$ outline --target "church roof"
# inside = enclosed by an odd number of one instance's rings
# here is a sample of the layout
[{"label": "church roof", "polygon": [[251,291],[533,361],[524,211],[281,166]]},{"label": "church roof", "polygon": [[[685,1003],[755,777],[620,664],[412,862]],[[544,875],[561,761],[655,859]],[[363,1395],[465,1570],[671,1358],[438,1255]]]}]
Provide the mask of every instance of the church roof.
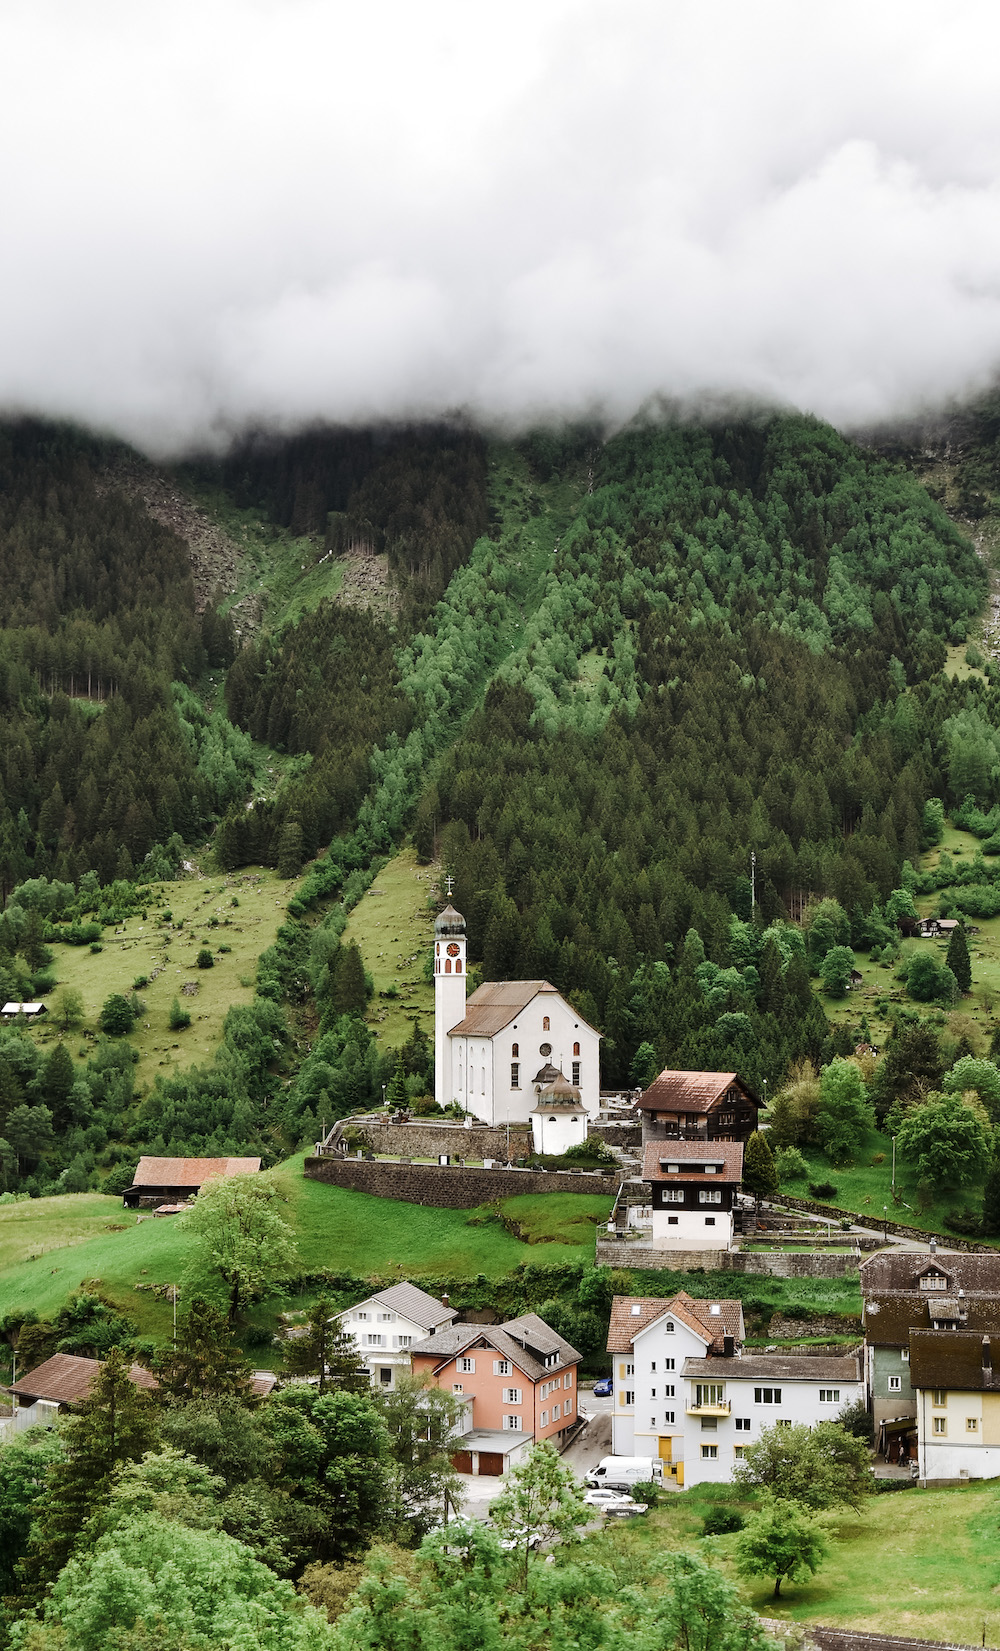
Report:
[{"label": "church roof", "polygon": [[435,922],[434,931],[436,936],[460,934],[464,936],[466,928],[465,918],[449,903],[438,916]]},{"label": "church roof", "polygon": [[557,989],[545,980],[486,983],[478,988],[467,1000],[465,1018],[450,1030],[449,1035],[471,1035],[492,1036],[511,1023],[539,993],[550,993],[558,997]]}]

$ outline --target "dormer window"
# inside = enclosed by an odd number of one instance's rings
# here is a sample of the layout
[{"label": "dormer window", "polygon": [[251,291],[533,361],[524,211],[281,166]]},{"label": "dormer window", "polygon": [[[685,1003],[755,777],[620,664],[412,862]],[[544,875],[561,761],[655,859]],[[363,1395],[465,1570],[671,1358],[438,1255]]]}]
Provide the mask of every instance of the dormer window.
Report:
[{"label": "dormer window", "polygon": [[661,1161],[660,1166],[661,1172],[672,1174],[677,1174],[680,1170],[679,1164]]},{"label": "dormer window", "polygon": [[710,1305],[709,1311],[711,1315],[717,1316],[721,1315],[721,1305],[714,1303]]},{"label": "dormer window", "polygon": [[936,1272],[929,1272],[920,1277],[919,1284],[921,1289],[930,1290],[942,1290],[947,1288],[948,1281],[944,1275]]},{"label": "dormer window", "polygon": [[638,1304],[632,1304],[630,1311],[632,1316],[640,1316],[641,1312],[641,1306]]}]

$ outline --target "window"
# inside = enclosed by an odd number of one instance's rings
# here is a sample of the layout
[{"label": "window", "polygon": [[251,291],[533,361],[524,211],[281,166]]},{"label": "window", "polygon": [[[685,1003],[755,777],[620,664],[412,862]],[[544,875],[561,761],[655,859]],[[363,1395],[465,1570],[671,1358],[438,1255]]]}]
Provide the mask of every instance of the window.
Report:
[{"label": "window", "polygon": [[966,1420],[966,1430],[970,1433],[976,1433],[978,1430],[978,1419],[974,1417],[968,1417]]},{"label": "window", "polygon": [[947,1288],[947,1279],[941,1274],[934,1272],[928,1272],[919,1281],[921,1289],[930,1290],[943,1290]]},{"label": "window", "polygon": [[683,1204],[684,1200],[684,1188],[663,1188],[661,1191],[661,1199],[663,1204],[675,1203],[676,1204]]},{"label": "window", "polygon": [[642,1309],[640,1303],[632,1303],[630,1310],[631,1316],[640,1316]]},{"label": "window", "polygon": [[762,1387],[755,1387],[754,1391],[755,1403],[760,1404],[781,1404],[782,1388]]},{"label": "window", "polygon": [[568,1389],[573,1386],[573,1373],[571,1369],[565,1373],[563,1380],[564,1387]]},{"label": "window", "polygon": [[400,1348],[407,1348],[411,1346],[413,1341],[412,1335],[400,1335],[396,1338],[397,1346]]},{"label": "window", "polygon": [[544,1016],[542,1023],[542,1030],[546,1032],[550,1030],[550,1017]]},{"label": "window", "polygon": [[667,1411],[664,1415],[664,1419],[665,1425],[670,1424],[674,1424],[675,1420],[675,1412],[671,1411]]},{"label": "window", "polygon": [[514,1414],[504,1414],[502,1420],[503,1430],[520,1431],[521,1427],[521,1419],[520,1415]]},{"label": "window", "polygon": [[946,1405],[946,1390],[932,1390],[932,1405],[936,1408],[944,1408]]},{"label": "window", "polygon": [[380,1367],[379,1372],[380,1382],[383,1387],[391,1387],[392,1383],[392,1371],[391,1367]]},{"label": "window", "polygon": [[650,1364],[650,1369],[651,1373],[655,1373],[656,1369],[656,1361],[652,1360]]},{"label": "window", "polygon": [[751,1422],[749,1417],[737,1417],[735,1420],[735,1427],[736,1431],[749,1431],[751,1426]]},{"label": "window", "polygon": [[900,1350],[901,1362],[909,1362],[909,1358],[910,1356],[908,1347]]},{"label": "window", "polygon": [[622,1376],[630,1376],[634,1374],[634,1365],[631,1361],[622,1365],[621,1372]]},{"label": "window", "polygon": [[392,1312],[380,1312],[378,1315],[378,1322],[394,1322],[395,1316]]},{"label": "window", "polygon": [[657,1425],[657,1420],[655,1415],[650,1417],[650,1428],[655,1430]]},{"label": "window", "polygon": [[716,1223],[716,1217],[705,1217],[705,1226],[714,1226]]},{"label": "window", "polygon": [[675,1396],[675,1389],[674,1385],[666,1385],[663,1390],[663,1396],[666,1397],[671,1398]]},{"label": "window", "polygon": [[573,1060],[571,1070],[571,1081],[574,1086],[579,1087],[580,1083],[581,1063]]},{"label": "window", "polygon": [[656,1388],[654,1387],[650,1389],[650,1397],[654,1399],[656,1398]]},{"label": "window", "polygon": [[519,1057],[519,1043],[513,1042],[511,1049],[511,1056],[513,1060]]},{"label": "window", "polygon": [[715,1460],[718,1456],[718,1446],[714,1444],[707,1444],[703,1443],[701,1446],[701,1456],[703,1460]]},{"label": "window", "polygon": [[464,1390],[462,1383],[453,1383],[452,1388],[453,1394],[462,1394]]},{"label": "window", "polygon": [[559,1419],[561,1414],[561,1409],[559,1404],[557,1404],[552,1407],[552,1418],[553,1422]]},{"label": "window", "polygon": [[376,1334],[368,1333],[365,1338],[365,1344],[369,1347],[381,1347],[384,1343],[384,1337],[380,1334]]},{"label": "window", "polygon": [[549,1425],[549,1414],[548,1410],[543,1410],[540,1415],[540,1427],[544,1428]]},{"label": "window", "polygon": [[819,1391],[819,1402],[822,1404],[840,1404],[840,1389],[821,1389]]},{"label": "window", "polygon": [[901,1392],[901,1377],[897,1375],[893,1375],[888,1377],[888,1388],[889,1392]]},{"label": "window", "polygon": [[463,1373],[475,1373],[475,1359],[470,1357],[462,1357],[457,1360],[457,1369]]},{"label": "window", "polygon": [[675,1361],[672,1357],[664,1360],[664,1369],[673,1371],[675,1368]]},{"label": "window", "polygon": [[715,1417],[701,1417],[701,1431],[718,1431],[718,1419]]},{"label": "window", "polygon": [[935,1435],[945,1435],[947,1423],[945,1417],[933,1417],[932,1430]]},{"label": "window", "polygon": [[734,1460],[744,1460],[745,1448],[743,1445],[734,1445],[733,1450],[733,1454]]},{"label": "window", "polygon": [[775,1426],[779,1428],[789,1428],[792,1426],[790,1419],[776,1419]]},{"label": "window", "polygon": [[626,1390],[622,1397],[622,1403],[626,1406],[632,1406],[634,1402],[634,1392],[631,1390]]},{"label": "window", "polygon": [[721,1204],[722,1200],[722,1193],[721,1189],[700,1189],[698,1195],[699,1203],[703,1205]]},{"label": "window", "polygon": [[679,1225],[679,1218],[676,1216],[668,1216],[668,1225]]},{"label": "window", "polygon": [[573,1407],[573,1402],[572,1398],[567,1398],[563,1404],[563,1413],[565,1417],[569,1417],[572,1413]]},{"label": "window", "polygon": [[369,1315],[367,1311],[359,1311],[356,1315],[357,1320],[363,1322],[367,1321],[369,1319]]},{"label": "window", "polygon": [[542,1057],[547,1059],[551,1056],[552,1048],[551,1044],[547,1042],[543,1042],[539,1047],[539,1053]]},{"label": "window", "polygon": [[579,1042],[574,1042],[572,1051],[573,1057],[579,1057],[581,1053],[581,1047]]},{"label": "window", "polygon": [[503,1402],[507,1404],[512,1404],[519,1405],[522,1401],[522,1389],[512,1387],[503,1389]]},{"label": "window", "polygon": [[519,1062],[512,1062],[510,1069],[510,1087],[517,1090],[520,1086],[519,1081]]},{"label": "window", "polygon": [[696,1386],[696,1406],[722,1404],[724,1401],[724,1384],[720,1383],[698,1384]]},{"label": "window", "polygon": [[[663,1326],[665,1332],[670,1333],[674,1332],[675,1328],[674,1320],[668,1319]],[[670,1367],[673,1368],[672,1364]]]},{"label": "window", "polygon": [[503,1359],[493,1360],[493,1373],[496,1375],[509,1375],[511,1372],[511,1366],[510,1361]]}]

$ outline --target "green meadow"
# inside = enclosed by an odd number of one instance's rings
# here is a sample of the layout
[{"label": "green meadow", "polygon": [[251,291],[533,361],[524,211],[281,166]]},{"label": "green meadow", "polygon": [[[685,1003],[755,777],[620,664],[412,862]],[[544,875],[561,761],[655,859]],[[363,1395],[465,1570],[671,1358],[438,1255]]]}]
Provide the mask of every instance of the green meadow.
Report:
[{"label": "green meadow", "polygon": [[387,863],[350,915],[343,939],[356,942],[376,988],[366,1016],[384,1046],[400,1047],[410,1035],[412,1016],[417,1016],[429,1038],[433,1040],[433,985],[424,979],[424,965],[432,944],[436,896],[440,878],[440,866],[419,866],[412,846],[407,845]]},{"label": "green meadow", "polygon": [[[158,1072],[210,1063],[221,1040],[223,1020],[231,1005],[251,1002],[258,957],[273,941],[296,883],[279,879],[271,869],[253,867],[223,875],[192,874],[175,882],[150,885],[146,910],[103,932],[98,952],[87,946],[51,945],[57,984],[78,990],[84,1002],[84,1025],[64,1036],[73,1057],[86,1059],[98,1034],[100,1009],[109,995],[137,993],[145,1008],[129,1040],[138,1053],[137,1082],[149,1085]],[[28,1032],[43,1048],[63,1039],[52,1015]],[[191,1025],[183,1031],[171,1031],[168,1022],[173,998],[191,1014]],[[215,960],[209,969],[197,968],[196,957],[205,948]]]},{"label": "green meadow", "polygon": [[[588,1195],[528,1195],[505,1201],[502,1207],[526,1238],[514,1237],[493,1209],[449,1210],[391,1202],[304,1179],[301,1158],[296,1155],[273,1171],[287,1202],[282,1213],[296,1233],[302,1271],[349,1271],[366,1278],[416,1278],[442,1274],[460,1278],[499,1277],[520,1265],[593,1258],[596,1225],[610,1213],[611,1198]],[[191,1249],[183,1217],[137,1218],[115,1198],[81,1194],[0,1206],[0,1315],[31,1308],[44,1317],[54,1312],[70,1293],[82,1287],[100,1290],[133,1318],[144,1335],[164,1336],[170,1327],[170,1303],[152,1289],[179,1283],[190,1263]]]}]

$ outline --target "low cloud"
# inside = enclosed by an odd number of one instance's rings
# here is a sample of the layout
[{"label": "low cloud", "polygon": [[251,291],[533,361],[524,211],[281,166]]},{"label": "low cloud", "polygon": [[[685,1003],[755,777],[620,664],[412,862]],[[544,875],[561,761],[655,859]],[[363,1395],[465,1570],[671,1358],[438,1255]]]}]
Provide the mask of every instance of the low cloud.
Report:
[{"label": "low cloud", "polygon": [[748,397],[802,407],[847,427],[920,412],[993,382],[1000,356],[1000,17],[989,0],[939,5],[874,0],[821,9],[793,0],[510,1],[500,9],[447,0],[348,7],[342,0],[7,0],[0,26],[4,257],[0,263],[0,408],[83,420],[164,454],[222,439],[250,421],[290,428],[318,419],[364,420],[457,411],[508,424],[596,412],[622,420],[651,398]]}]

